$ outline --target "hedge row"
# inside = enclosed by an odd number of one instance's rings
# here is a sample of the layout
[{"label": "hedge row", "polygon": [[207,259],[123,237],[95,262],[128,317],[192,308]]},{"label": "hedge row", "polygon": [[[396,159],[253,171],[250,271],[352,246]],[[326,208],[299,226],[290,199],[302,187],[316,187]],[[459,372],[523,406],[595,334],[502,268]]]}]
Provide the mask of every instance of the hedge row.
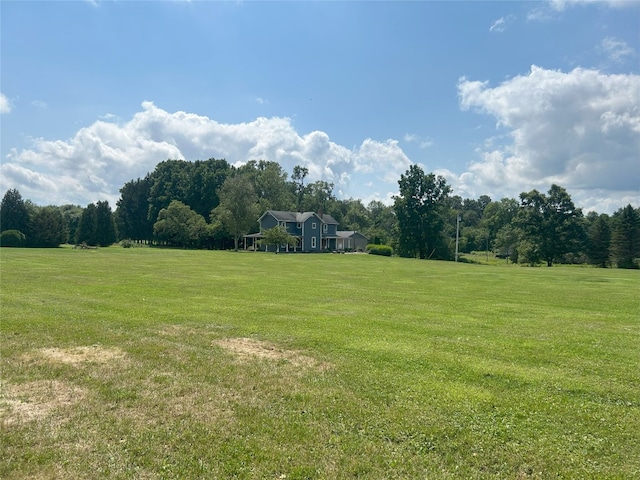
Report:
[{"label": "hedge row", "polygon": [[369,254],[387,256],[392,256],[393,252],[393,251],[392,247],[385,245],[377,245],[369,244],[371,245],[367,245],[366,250]]}]

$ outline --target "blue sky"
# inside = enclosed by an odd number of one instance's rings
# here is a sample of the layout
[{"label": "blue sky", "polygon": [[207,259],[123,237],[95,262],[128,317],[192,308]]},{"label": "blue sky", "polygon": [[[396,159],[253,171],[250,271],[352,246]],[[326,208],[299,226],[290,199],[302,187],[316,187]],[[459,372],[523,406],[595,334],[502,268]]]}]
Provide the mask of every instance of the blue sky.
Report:
[{"label": "blue sky", "polygon": [[544,2],[85,2],[1,2],[0,76],[1,192],[13,187],[38,204],[88,203],[108,199],[114,208],[122,184],[152,171],[157,163],[168,158],[200,159],[225,158],[234,165],[257,158],[278,161],[288,173],[297,164],[310,168],[310,179],[333,181],[338,197],[390,201],[400,176],[413,162],[446,177],[457,195],[474,198],[486,193],[496,200],[535,188],[545,191],[555,182],[567,188],[578,206],[608,213],[628,203],[640,205],[640,2],[620,1],[598,2],[573,0]]}]

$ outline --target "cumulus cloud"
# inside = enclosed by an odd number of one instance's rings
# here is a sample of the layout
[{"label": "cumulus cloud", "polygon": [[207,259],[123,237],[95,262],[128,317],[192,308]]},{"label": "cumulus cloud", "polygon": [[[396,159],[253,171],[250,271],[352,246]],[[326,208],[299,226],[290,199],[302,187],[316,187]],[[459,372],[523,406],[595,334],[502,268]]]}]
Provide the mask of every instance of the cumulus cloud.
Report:
[{"label": "cumulus cloud", "polygon": [[460,107],[464,110],[473,110],[495,117],[497,130],[505,132],[506,136],[489,139],[486,144],[478,148],[478,160],[470,164],[468,170],[453,181],[461,190],[474,194],[529,190],[533,188],[545,189],[552,183],[557,183],[576,193],[579,198],[599,204],[581,206],[597,208],[602,203],[615,199],[618,204],[632,197],[637,205],[640,194],[640,75],[608,75],[595,70],[577,68],[567,73],[532,66],[529,74],[512,78],[493,88],[488,83],[461,78],[458,84]]},{"label": "cumulus cloud", "polygon": [[1,93],[0,94],[0,114],[10,113],[11,109],[11,106],[9,101],[5,95]]},{"label": "cumulus cloud", "polygon": [[[114,123],[100,120],[80,130],[69,140],[54,140],[36,139],[28,149],[10,151],[0,170],[0,178],[5,188],[17,188],[23,196],[37,203],[75,203],[84,205],[104,198],[114,205],[119,197],[118,191],[127,181],[143,176],[154,169],[156,164],[169,158],[190,160],[214,158],[223,158],[233,164],[240,164],[253,159],[276,161],[289,173],[296,164],[309,168],[309,181],[322,180],[334,183],[338,196],[385,200],[396,188],[398,179],[411,163],[395,140],[379,141],[366,138],[360,146],[349,149],[332,141],[325,132],[315,131],[301,136],[288,118],[259,118],[247,123],[223,124],[204,116],[181,111],[170,113],[149,102],[143,102],[141,111],[126,123]],[[388,191],[373,191],[365,186],[367,182],[388,185]],[[352,180],[357,173],[357,181]]]}]

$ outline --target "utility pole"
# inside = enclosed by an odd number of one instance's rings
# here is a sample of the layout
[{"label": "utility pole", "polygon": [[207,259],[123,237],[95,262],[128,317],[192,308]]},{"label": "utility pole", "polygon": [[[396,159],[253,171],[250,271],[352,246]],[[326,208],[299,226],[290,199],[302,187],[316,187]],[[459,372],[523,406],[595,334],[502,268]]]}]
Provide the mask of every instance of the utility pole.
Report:
[{"label": "utility pole", "polygon": [[456,235],[455,257],[455,262],[458,262],[459,252],[459,226],[461,218],[459,214],[457,216]]}]

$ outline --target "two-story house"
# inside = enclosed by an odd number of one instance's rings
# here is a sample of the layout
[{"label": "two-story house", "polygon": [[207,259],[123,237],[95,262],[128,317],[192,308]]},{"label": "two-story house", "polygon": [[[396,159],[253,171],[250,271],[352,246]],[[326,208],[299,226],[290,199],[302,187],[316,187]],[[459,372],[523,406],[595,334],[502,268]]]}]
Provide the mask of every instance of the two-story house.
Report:
[{"label": "two-story house", "polygon": [[259,240],[263,237],[262,232],[280,225],[291,235],[298,239],[298,244],[282,246],[279,250],[307,252],[335,251],[343,244],[337,228],[338,223],[331,215],[312,212],[296,212],[268,210],[258,219],[261,232],[245,236],[245,247],[254,250],[264,250],[269,247],[259,244]]}]

